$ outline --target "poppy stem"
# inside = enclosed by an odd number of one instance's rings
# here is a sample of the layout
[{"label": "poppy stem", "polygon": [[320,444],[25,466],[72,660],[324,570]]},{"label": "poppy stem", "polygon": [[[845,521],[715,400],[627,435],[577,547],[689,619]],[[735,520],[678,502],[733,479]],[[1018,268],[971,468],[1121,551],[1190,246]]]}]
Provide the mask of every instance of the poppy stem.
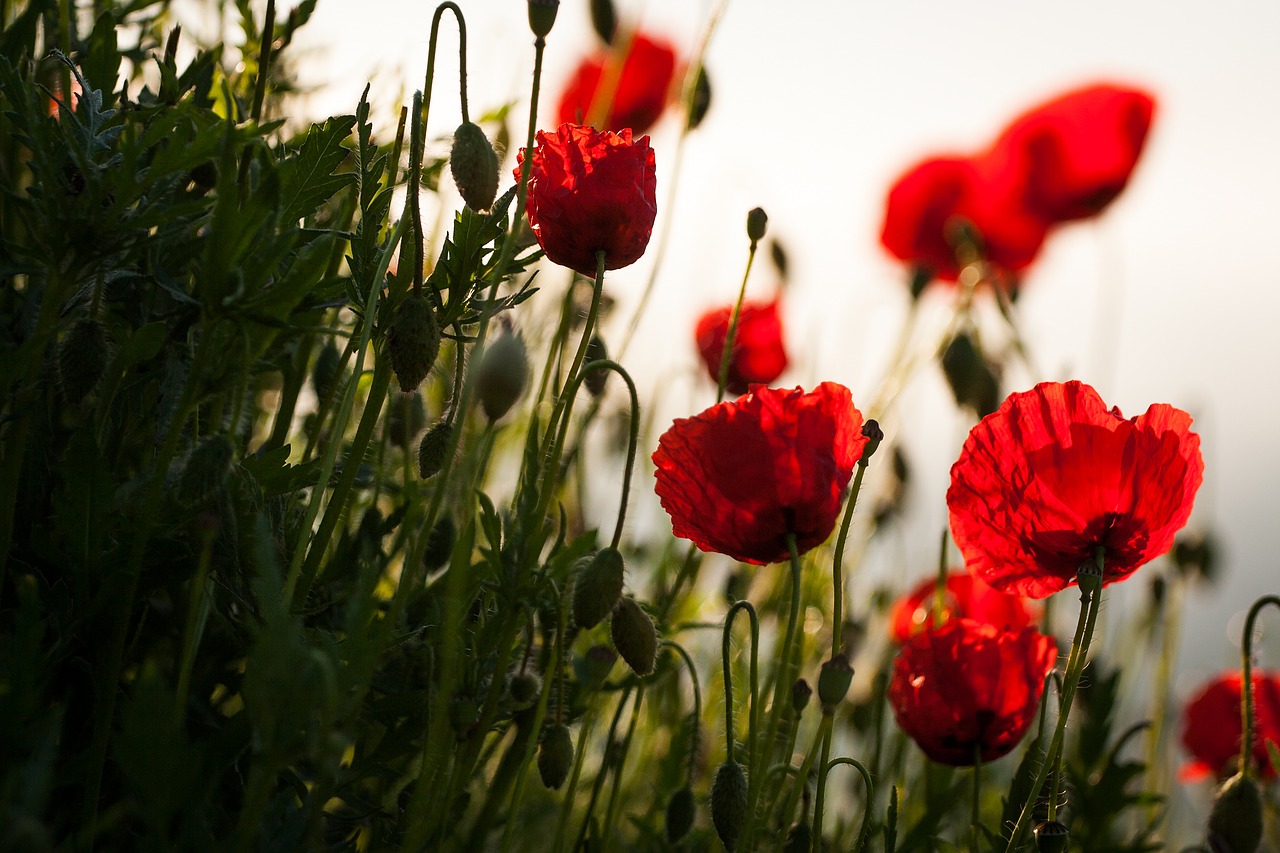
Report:
[{"label": "poppy stem", "polygon": [[[869,836],[872,811],[875,798],[875,787],[870,773],[862,763],[850,757],[842,756],[832,760],[823,767],[828,772],[836,766],[844,764],[855,768],[861,776],[865,787],[866,795],[866,803],[857,840],[853,849],[853,853],[859,853],[864,849]],[[815,850],[820,850],[820,824],[815,822],[814,836]]]},{"label": "poppy stem", "polygon": [[854,511],[856,507],[867,464],[867,459],[860,459],[858,463],[838,535],[833,556],[832,574],[833,582],[833,628],[832,653],[833,657],[842,651],[843,607],[845,590],[842,571],[842,561]]},{"label": "poppy stem", "polygon": [[[461,112],[463,124],[469,121],[467,92],[466,31],[464,18],[460,9],[454,2],[447,0],[437,7],[433,17],[429,41],[428,58],[424,88],[424,102],[428,111],[431,97],[434,74],[434,64],[440,20],[446,10],[452,11],[457,21],[459,32],[459,57]],[[423,113],[423,124],[426,124],[426,113]]]},{"label": "poppy stem", "polygon": [[718,373],[717,403],[723,402],[724,398],[730,365],[742,304],[744,300],[746,287],[757,249],[758,241],[751,238],[747,262],[740,288],[732,313],[721,357]]},{"label": "poppy stem", "polygon": [[689,746],[688,759],[686,770],[686,783],[691,785],[697,763],[699,734],[698,726],[701,719],[702,703],[700,688],[696,667],[691,657],[685,648],[678,643],[670,640],[662,639],[660,645],[670,648],[682,658],[688,671],[692,685],[694,709],[690,719],[696,723],[691,730],[692,742]]},{"label": "poppy stem", "polygon": [[981,792],[982,778],[982,757],[981,742],[976,742],[974,746],[974,758],[972,782],[972,796],[970,825],[971,835],[971,849],[975,851],[979,850]]},{"label": "poppy stem", "polygon": [[[1082,564],[1077,576],[1081,599],[1080,613],[1068,660],[1059,702],[1059,713],[1051,742],[1038,769],[1021,812],[1009,838],[1005,853],[1014,853],[1033,816],[1034,808],[1051,767],[1055,766],[1062,749],[1066,726],[1073,701],[1087,657],[1099,610],[1104,567],[1105,549],[1099,545],[1093,559]],[[1050,795],[1056,799],[1056,791]]]},{"label": "poppy stem", "polygon": [[[733,718],[733,698],[730,653],[733,619],[739,611],[746,611],[750,622],[752,646],[749,674],[750,684],[750,713],[748,743],[748,767],[752,767],[752,763],[755,753],[755,735],[757,719],[758,677],[758,660],[759,622],[755,607],[748,601],[744,599],[735,602],[726,615],[724,631],[722,637],[722,664],[724,684],[726,723],[725,727],[727,762],[736,764],[735,733]],[[749,786],[753,777],[749,777]]]},{"label": "poppy stem", "polygon": [[814,853],[821,853],[823,848],[822,839],[822,832],[825,798],[825,790],[829,766],[829,760],[834,714],[833,709],[825,706],[823,710],[822,733],[822,741],[816,789],[812,837]]},{"label": "poppy stem", "polygon": [[1259,599],[1251,606],[1246,618],[1242,640],[1242,696],[1241,705],[1242,727],[1241,750],[1239,760],[1239,773],[1244,779],[1252,776],[1252,770],[1250,758],[1253,751],[1255,720],[1255,706],[1253,700],[1252,667],[1252,646],[1255,623],[1262,609],[1270,603],[1280,608],[1280,596],[1268,595]]}]

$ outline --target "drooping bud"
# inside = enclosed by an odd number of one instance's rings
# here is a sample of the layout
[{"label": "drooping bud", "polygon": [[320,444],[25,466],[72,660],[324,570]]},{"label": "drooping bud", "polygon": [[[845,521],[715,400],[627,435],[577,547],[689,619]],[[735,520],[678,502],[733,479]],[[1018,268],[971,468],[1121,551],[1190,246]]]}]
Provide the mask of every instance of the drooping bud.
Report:
[{"label": "drooping bud", "polygon": [[602,686],[616,662],[619,655],[615,650],[605,645],[596,645],[589,648],[582,657],[575,659],[575,674],[580,684],[589,689],[597,689]]},{"label": "drooping bud", "polygon": [[441,471],[447,458],[453,425],[446,420],[442,419],[425,432],[419,444],[418,453],[418,467],[420,476],[424,480],[429,480]]},{"label": "drooping bud", "polygon": [[507,681],[507,692],[513,707],[518,710],[529,707],[538,696],[542,688],[542,680],[537,673],[529,669],[522,669],[509,675]]},{"label": "drooping bud", "polygon": [[621,555],[616,548],[606,547],[593,556],[579,561],[573,589],[573,614],[575,622],[579,627],[586,629],[592,628],[606,617],[617,605],[622,592],[624,579],[624,563]]},{"label": "drooping bud", "polygon": [[805,679],[799,678],[793,684],[791,690],[791,696],[792,710],[798,717],[808,704],[813,694],[813,689]]},{"label": "drooping bud", "polygon": [[342,356],[338,346],[331,338],[321,349],[316,358],[311,375],[312,384],[318,399],[322,401],[328,399],[337,381],[341,366]]},{"label": "drooping bud", "polygon": [[656,661],[657,638],[655,625],[650,617],[633,598],[625,597],[619,600],[612,613],[611,630],[614,645],[620,655],[638,676],[647,676],[653,672]]},{"label": "drooping bud", "polygon": [[[602,368],[596,368],[586,372],[583,379],[583,383],[593,397],[600,398],[604,392],[610,371]],[[597,335],[593,335],[588,344],[585,354],[585,363],[608,359],[608,353],[604,341]]]},{"label": "drooping bud", "polygon": [[818,696],[824,713],[832,711],[846,696],[851,683],[854,671],[845,655],[841,652],[822,664],[818,681]]},{"label": "drooping bud", "polygon": [[980,419],[995,411],[1000,401],[999,383],[1000,378],[995,364],[987,360],[972,335],[962,330],[950,342],[942,354],[940,360],[944,374],[958,406],[971,408]]},{"label": "drooping bud", "polygon": [[1261,841],[1263,830],[1263,807],[1261,794],[1257,782],[1238,773],[1222,784],[1218,791],[1208,820],[1207,831],[1208,844],[1213,853],[1255,853]]},{"label": "drooping bud", "polygon": [[717,768],[710,791],[710,809],[713,824],[727,851],[733,851],[745,824],[748,810],[748,786],[745,772],[740,764],[728,760]]},{"label": "drooping bud", "polygon": [[558,10],[559,0],[528,0],[528,18],[530,27],[535,36],[540,39],[544,39],[553,28]]},{"label": "drooping bud", "polygon": [[423,559],[424,566],[429,570],[433,570],[442,566],[449,560],[457,538],[456,526],[450,517],[446,516],[439,519],[429,533]]},{"label": "drooping bud", "polygon": [[756,207],[749,211],[747,218],[747,234],[752,243],[756,243],[764,237],[767,230],[767,216],[764,210],[760,207]]},{"label": "drooping bud", "polygon": [[414,293],[407,296],[396,310],[390,324],[387,339],[387,347],[392,367],[403,393],[415,391],[428,374],[438,355],[441,341],[441,332],[433,309],[427,297],[419,293]]},{"label": "drooping bud", "polygon": [[669,843],[674,844],[680,841],[691,830],[696,814],[696,805],[693,793],[689,787],[685,786],[674,792],[668,801],[665,818],[665,825],[666,835]]},{"label": "drooping bud", "polygon": [[450,167],[456,187],[467,206],[476,212],[485,211],[491,208],[497,193],[499,174],[499,161],[493,146],[482,129],[474,123],[468,121],[460,125],[455,132],[450,157]]},{"label": "drooping bud", "polygon": [[1038,853],[1065,853],[1069,844],[1069,829],[1061,823],[1056,821],[1043,821],[1034,828],[1034,835]]},{"label": "drooping bud", "polygon": [[99,383],[110,357],[111,346],[106,327],[97,318],[83,316],[74,323],[59,342],[55,354],[56,381],[62,396],[68,403],[76,404],[82,401]]},{"label": "drooping bud", "polygon": [[177,486],[177,500],[185,506],[195,506],[208,500],[224,485],[230,472],[233,453],[231,442],[224,435],[214,435],[204,440],[190,455]]},{"label": "drooping bud", "polygon": [[476,392],[483,410],[490,421],[496,421],[508,412],[524,392],[529,376],[529,368],[527,352],[522,338],[505,328],[485,349],[481,355],[476,370]]},{"label": "drooping bud", "polygon": [[558,724],[549,726],[543,730],[537,758],[537,764],[541,780],[546,787],[554,790],[559,788],[566,780],[574,762],[574,746],[568,725]]}]

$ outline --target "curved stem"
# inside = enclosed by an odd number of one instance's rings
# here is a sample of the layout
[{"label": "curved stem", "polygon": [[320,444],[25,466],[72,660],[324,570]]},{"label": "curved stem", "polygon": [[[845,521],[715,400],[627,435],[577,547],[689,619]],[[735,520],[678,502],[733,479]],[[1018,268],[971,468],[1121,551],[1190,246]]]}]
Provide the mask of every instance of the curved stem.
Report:
[{"label": "curved stem", "polygon": [[[860,762],[850,757],[839,757],[828,762],[824,769],[829,772],[831,768],[842,764],[854,767],[861,775],[864,783],[866,794],[866,805],[864,809],[863,819],[854,851],[856,853],[864,848],[870,831],[870,823],[875,795],[875,787],[870,774],[866,767]],[[814,828],[814,835],[815,845],[820,845],[820,824],[815,821]],[[822,797],[822,789],[819,787],[818,796]]]},{"label": "curved stem", "polygon": [[833,556],[832,574],[833,578],[833,629],[832,656],[842,651],[843,608],[844,588],[842,569],[843,555],[868,461],[859,460],[838,535]]},{"label": "curved stem", "polygon": [[1255,623],[1262,609],[1269,604],[1280,607],[1280,596],[1268,595],[1257,600],[1251,607],[1246,617],[1242,642],[1242,728],[1241,751],[1239,761],[1239,773],[1246,778],[1252,776],[1251,759],[1253,747],[1255,709],[1253,699],[1252,668],[1252,644]]},{"label": "curved stem", "polygon": [[[467,90],[466,33],[465,20],[459,7],[453,2],[446,0],[437,7],[433,16],[428,49],[428,58],[424,88],[424,106],[429,110],[434,74],[434,64],[440,21],[446,10],[453,11],[459,30],[459,55],[461,114],[464,123],[469,122]],[[427,114],[423,113],[423,124],[425,127]]]},{"label": "curved stem", "polygon": [[[726,615],[722,639],[722,663],[725,699],[727,762],[736,764],[735,733],[733,721],[733,697],[730,658],[730,647],[733,619],[739,611],[747,611],[750,621],[752,645],[749,674],[750,682],[750,714],[748,744],[748,767],[752,766],[754,752],[758,684],[757,655],[759,635],[759,622],[755,608],[749,601],[739,600],[733,604]],[[749,777],[749,787],[753,783]]]},{"label": "curved stem", "polygon": [[[695,741],[697,737],[697,725],[701,718],[701,711],[702,705],[700,687],[694,662],[687,651],[680,644],[670,640],[662,639],[660,645],[671,648],[683,659],[689,674],[693,688],[694,698],[694,708],[692,718],[695,724],[694,733]],[[695,743],[694,748],[690,749],[687,771],[687,781],[691,784],[696,765],[698,751]]]}]

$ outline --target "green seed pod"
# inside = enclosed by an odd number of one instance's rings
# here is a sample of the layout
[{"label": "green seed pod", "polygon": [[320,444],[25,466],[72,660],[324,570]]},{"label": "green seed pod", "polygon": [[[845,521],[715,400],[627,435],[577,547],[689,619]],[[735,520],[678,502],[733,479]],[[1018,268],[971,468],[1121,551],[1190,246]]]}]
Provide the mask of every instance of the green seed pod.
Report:
[{"label": "green seed pod", "polygon": [[696,814],[696,805],[693,793],[689,787],[685,786],[674,792],[668,801],[665,818],[665,828],[668,841],[673,844],[679,842],[691,830]]},{"label": "green seed pod", "polygon": [[[594,399],[602,396],[605,390],[610,371],[601,367],[585,372],[583,382]],[[597,335],[593,335],[588,344],[585,354],[585,362],[588,363],[609,358],[605,342]]]},{"label": "green seed pod", "polygon": [[230,473],[233,451],[230,441],[223,435],[215,435],[208,438],[195,448],[188,459],[177,486],[177,498],[182,505],[190,507],[203,503],[214,495],[223,487]]},{"label": "green seed pod", "polygon": [[477,365],[476,386],[477,395],[483,410],[490,421],[496,421],[506,414],[523,394],[529,379],[529,366],[526,348],[520,337],[508,330],[504,330],[484,350]]},{"label": "green seed pod", "polygon": [[748,809],[748,786],[745,772],[742,766],[732,761],[727,761],[717,768],[710,791],[710,809],[713,824],[726,849],[733,852],[746,821]]},{"label": "green seed pod", "polygon": [[476,212],[491,209],[497,193],[499,174],[499,162],[494,148],[480,127],[469,121],[460,125],[455,132],[450,158],[450,168],[456,186],[466,205]]},{"label": "green seed pod", "polygon": [[531,30],[537,38],[545,38],[553,27],[556,17],[560,0],[528,0],[528,19]]},{"label": "green seed pod", "polygon": [[63,397],[69,404],[78,404],[93,391],[100,381],[111,354],[111,347],[106,327],[96,318],[84,317],[76,320],[59,342],[55,352],[56,381]]},{"label": "green seed pod", "polygon": [[341,352],[335,342],[331,338],[321,349],[316,358],[311,375],[312,384],[318,398],[322,401],[328,399],[338,379],[342,358]]},{"label": "green seed pod", "polygon": [[797,716],[803,712],[804,708],[808,705],[813,693],[813,689],[805,679],[799,678],[793,684],[791,690],[792,710]]},{"label": "green seed pod", "polygon": [[567,725],[560,724],[547,727],[543,732],[537,757],[537,765],[542,782],[548,788],[556,790],[565,782],[574,763],[574,747],[571,734]]},{"label": "green seed pod", "polygon": [[618,600],[612,614],[611,629],[614,645],[620,655],[638,676],[647,676],[653,672],[656,661],[657,638],[655,624],[633,598],[625,597]]},{"label": "green seed pod", "polygon": [[767,229],[767,216],[761,207],[756,207],[749,211],[747,218],[747,233],[750,240],[754,243],[760,241],[765,236]]},{"label": "green seed pod", "polygon": [[579,561],[578,570],[574,583],[572,604],[575,623],[580,627],[586,629],[592,628],[612,612],[622,593],[624,578],[624,563],[621,555],[616,548],[606,547],[590,558]]},{"label": "green seed pod", "polygon": [[418,462],[419,474],[423,480],[429,480],[441,471],[447,458],[452,429],[452,425],[446,420],[440,420],[424,433],[419,445],[418,454]]},{"label": "green seed pod", "polygon": [[1263,805],[1259,787],[1253,779],[1237,774],[1222,784],[1218,791],[1208,820],[1207,837],[1209,847],[1216,853],[1255,853],[1261,841],[1263,832]]},{"label": "green seed pod", "polygon": [[1069,831],[1066,826],[1056,821],[1043,821],[1034,828],[1034,835],[1038,853],[1065,853],[1069,844]]},{"label": "green seed pod", "polygon": [[831,711],[845,698],[855,672],[844,654],[837,654],[823,664],[820,670],[818,682],[818,694],[824,713]]},{"label": "green seed pod", "polygon": [[391,322],[387,337],[387,348],[393,370],[403,393],[409,393],[415,391],[428,374],[436,360],[440,350],[441,334],[434,311],[428,299],[423,294],[410,294],[396,310]]}]

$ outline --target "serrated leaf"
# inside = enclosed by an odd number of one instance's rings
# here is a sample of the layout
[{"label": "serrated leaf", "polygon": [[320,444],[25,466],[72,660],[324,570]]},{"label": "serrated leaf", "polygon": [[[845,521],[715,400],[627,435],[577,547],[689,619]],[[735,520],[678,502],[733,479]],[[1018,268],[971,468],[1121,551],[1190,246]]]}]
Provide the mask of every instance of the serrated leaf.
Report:
[{"label": "serrated leaf", "polygon": [[352,115],[330,117],[322,124],[312,124],[298,153],[280,163],[282,221],[291,223],[311,214],[323,203],[356,179],[354,173],[336,173],[336,169],[348,156],[349,150],[341,144],[350,134],[356,123],[356,117]]}]

